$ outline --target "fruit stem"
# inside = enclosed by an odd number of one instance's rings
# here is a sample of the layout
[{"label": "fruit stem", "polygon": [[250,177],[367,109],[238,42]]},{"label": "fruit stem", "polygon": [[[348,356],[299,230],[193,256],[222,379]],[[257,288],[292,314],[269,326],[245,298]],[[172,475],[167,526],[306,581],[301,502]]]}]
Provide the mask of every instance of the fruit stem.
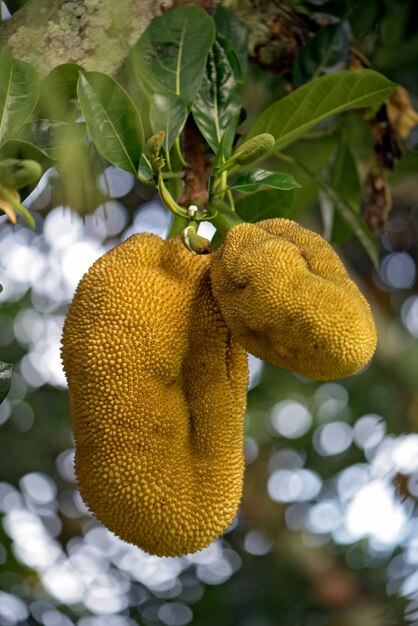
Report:
[{"label": "fruit stem", "polygon": [[183,217],[177,215],[173,215],[170,227],[167,235],[167,239],[180,235],[189,224],[189,220]]},{"label": "fruit stem", "polygon": [[215,199],[212,204],[210,209],[213,214],[211,221],[223,239],[228,231],[234,226],[244,223],[244,222],[231,208],[228,204],[221,200]]}]

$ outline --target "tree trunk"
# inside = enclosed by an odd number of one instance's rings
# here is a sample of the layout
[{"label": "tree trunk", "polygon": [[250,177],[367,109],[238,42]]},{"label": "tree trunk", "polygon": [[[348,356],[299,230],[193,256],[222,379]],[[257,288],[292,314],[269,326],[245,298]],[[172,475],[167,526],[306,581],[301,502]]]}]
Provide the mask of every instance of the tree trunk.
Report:
[{"label": "tree trunk", "polygon": [[56,66],[63,63],[78,63],[88,70],[100,71],[115,75],[123,64],[128,53],[152,19],[172,6],[172,1],[158,2],[151,0],[30,0],[0,27],[0,45],[8,44],[16,57],[32,64],[43,77]]}]

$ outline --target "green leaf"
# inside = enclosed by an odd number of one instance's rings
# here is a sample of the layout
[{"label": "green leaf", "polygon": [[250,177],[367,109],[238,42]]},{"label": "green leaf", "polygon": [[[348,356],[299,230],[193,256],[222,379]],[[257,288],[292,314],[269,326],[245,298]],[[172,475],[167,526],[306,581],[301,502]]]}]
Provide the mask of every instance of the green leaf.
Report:
[{"label": "green leaf", "polygon": [[279,172],[273,172],[261,169],[252,169],[247,171],[243,174],[237,177],[233,184],[229,185],[229,188],[245,193],[252,193],[263,187],[279,190],[289,190],[300,187],[300,186],[290,174]]},{"label": "green leaf", "polygon": [[0,145],[14,137],[31,114],[37,102],[39,95],[39,82],[37,74],[34,68],[29,64],[13,58],[8,48],[5,48],[0,56]]},{"label": "green leaf", "polygon": [[347,33],[346,29],[342,23],[338,23],[322,27],[301,49],[294,62],[292,74],[294,87],[298,87],[312,79],[319,77],[327,68],[336,67],[341,70],[346,68],[348,63],[350,54]]},{"label": "green leaf", "polygon": [[245,25],[230,12],[219,4],[216,8],[213,17],[216,26],[217,32],[224,36],[231,44],[240,62],[243,72],[246,71],[248,63],[248,31]]},{"label": "green leaf", "polygon": [[135,74],[147,97],[151,98],[153,94],[181,96],[189,107],[199,91],[205,68],[207,55],[213,43],[215,36],[215,27],[212,19],[204,10],[194,7],[182,7],[166,13],[152,21],[134,47],[132,53],[132,61]]},{"label": "green leaf", "polygon": [[214,160],[213,165],[213,169],[215,169],[223,164],[225,160],[231,156],[232,148],[232,144],[234,136],[234,132],[231,132],[231,128],[227,128],[223,134],[216,151]]},{"label": "green leaf", "polygon": [[0,362],[0,405],[6,397],[9,391],[11,384],[11,379],[12,375],[13,365],[8,363]]},{"label": "green leaf", "polygon": [[56,160],[60,159],[63,151],[73,144],[81,141],[85,138],[86,132],[86,126],[82,123],[69,123],[46,119],[39,119],[24,125],[16,138],[16,140],[28,143],[50,158]]},{"label": "green leaf", "polygon": [[153,134],[163,130],[165,131],[164,143],[164,148],[168,154],[176,138],[180,133],[183,128],[187,118],[188,113],[186,104],[182,98],[168,94],[154,94],[151,99],[150,106],[150,121]]},{"label": "green leaf", "polygon": [[104,191],[102,192],[96,183],[98,178],[103,172],[103,162],[93,143],[82,142],[72,144],[64,152],[62,157],[55,167],[61,176],[54,176],[49,179],[52,195],[51,206],[66,205],[81,216],[93,213],[98,206],[106,202],[109,198]]},{"label": "green leaf", "polygon": [[[361,200],[361,188],[355,161],[344,136],[339,145],[333,170],[332,180],[331,184],[337,193],[345,202],[352,212],[358,215],[360,214]],[[352,229],[342,217],[338,209],[334,207],[334,216],[331,235],[331,241],[338,243],[343,241],[349,237],[352,233]]]},{"label": "green leaf", "polygon": [[376,240],[370,232],[363,218],[360,214],[354,212],[349,204],[321,177],[313,175],[314,180],[317,182],[320,189],[331,201],[338,212],[351,229],[354,234],[362,245],[376,267],[378,266],[379,253],[378,244]]},{"label": "green leaf", "polygon": [[200,131],[212,149],[216,153],[219,143],[226,129],[232,127],[231,135],[232,139],[239,120],[241,107],[240,94],[242,86],[242,72],[240,63],[230,43],[222,35],[218,35],[208,56],[205,72],[200,90],[192,106],[192,113]]},{"label": "green leaf", "polygon": [[143,183],[148,184],[154,184],[154,173],[150,163],[143,153],[141,156],[140,163],[138,169],[138,177]]},{"label": "green leaf", "polygon": [[[365,223],[361,215],[355,213],[347,203],[333,188],[324,178],[316,173],[315,168],[308,167],[301,161],[287,155],[281,155],[280,158],[286,163],[301,171],[316,184],[318,190],[327,196],[328,199],[334,204],[335,208],[349,226],[360,242],[376,267],[378,266],[378,260],[379,254],[377,241],[370,232]],[[330,146],[334,145],[332,140]],[[304,192],[305,187],[300,191]]]},{"label": "green leaf", "polygon": [[377,72],[365,69],[363,70],[345,70],[320,77],[301,87],[272,105],[263,112],[248,133],[246,139],[265,132],[271,133],[276,139],[275,149],[280,150],[292,143],[306,133],[320,122],[328,117],[350,109],[359,108],[369,108],[376,109],[390,94],[396,85]]},{"label": "green leaf", "polygon": [[298,215],[309,213],[314,207],[316,211],[318,198],[317,183],[303,168],[298,166],[301,161],[311,172],[317,174],[323,172],[328,166],[332,158],[335,153],[337,144],[335,136],[327,136],[319,138],[306,140],[299,140],[289,147],[287,153],[295,159],[295,163],[292,164],[281,160],[277,165],[280,170],[290,173],[299,183],[302,187],[294,192],[294,199],[292,207],[292,215],[295,219]]},{"label": "green leaf", "polygon": [[80,65],[69,63],[56,66],[46,77],[41,83],[40,104],[43,112],[49,118],[56,120],[72,120],[80,113],[76,104],[77,96],[77,86],[79,75],[83,69]]},{"label": "green leaf", "polygon": [[240,198],[235,205],[237,214],[243,219],[248,222],[257,222],[263,220],[280,217],[288,217],[292,211],[295,191],[282,191],[262,190],[251,195]]},{"label": "green leaf", "polygon": [[78,94],[83,115],[94,143],[99,151],[111,164],[136,175],[144,145],[144,137],[141,119],[138,111],[128,93],[112,77],[100,72],[89,72],[80,75],[78,85]]}]

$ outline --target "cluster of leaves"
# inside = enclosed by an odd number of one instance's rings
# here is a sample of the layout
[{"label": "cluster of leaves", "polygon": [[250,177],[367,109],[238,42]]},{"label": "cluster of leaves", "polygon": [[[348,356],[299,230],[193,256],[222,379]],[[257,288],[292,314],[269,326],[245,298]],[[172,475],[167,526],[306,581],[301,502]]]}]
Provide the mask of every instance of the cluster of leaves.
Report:
[{"label": "cluster of leaves", "polygon": [[[40,85],[35,70],[27,64],[12,58],[7,50],[3,51],[1,66],[3,90],[0,103],[2,118],[0,151],[6,157],[34,153],[44,167],[54,164],[68,175],[67,160],[75,161],[92,146],[110,163],[136,176],[142,182],[156,186],[156,167],[146,156],[145,137],[164,131],[162,171],[162,177],[183,170],[187,165],[181,153],[181,134],[191,114],[202,136],[216,156],[214,162],[217,167],[231,157],[237,129],[242,118],[241,93],[247,53],[246,33],[242,25],[220,6],[212,17],[196,7],[185,7],[170,12],[152,22],[132,50],[131,61],[134,98],[114,78],[99,72],[86,72],[79,66],[69,64],[58,66]],[[395,86],[383,76],[371,70],[337,72],[320,77],[321,70],[330,63],[343,31],[340,25],[330,25],[313,37],[295,62],[294,73],[295,90],[266,109],[248,131],[248,139],[267,132],[273,136],[274,144],[269,152],[277,155],[326,119],[351,109],[377,109]],[[243,172],[245,164],[234,168],[234,180],[227,183],[227,171],[223,170],[220,181],[213,175],[209,179],[213,194],[222,195],[228,191],[228,202],[233,206],[232,190],[251,194],[263,187],[283,191],[298,187],[290,175],[264,172],[258,168]],[[253,201],[238,203],[237,210],[245,220],[253,221],[283,214],[282,205],[289,203],[282,193],[272,197],[268,190],[254,197],[254,209],[250,210]],[[359,214],[344,199],[335,204],[342,216],[372,254],[372,244]],[[339,159],[345,167],[349,156],[346,150]],[[34,112],[49,115],[35,119]],[[256,208],[265,207],[260,214]]]},{"label": "cluster of leaves", "polygon": [[[34,68],[15,58],[5,48],[0,58],[0,187],[1,209],[8,203],[34,227],[33,218],[21,203],[17,190],[23,198],[31,192],[41,173],[33,173],[33,162],[38,163],[44,172],[53,165],[61,174],[61,185],[70,193],[66,203],[76,210],[86,202],[86,192],[76,198],[71,179],[79,180],[78,189],[87,189],[97,206],[104,200],[94,183],[101,166],[109,163],[132,174],[142,183],[158,189],[164,203],[175,215],[171,234],[178,233],[191,223],[196,230],[201,220],[211,219],[222,235],[227,228],[217,220],[220,200],[231,225],[238,219],[253,221],[290,214],[295,190],[301,187],[290,173],[247,166],[269,156],[309,178],[330,201],[344,223],[346,235],[354,232],[375,263],[377,259],[376,245],[359,212],[359,187],[354,159],[347,142],[347,133],[335,122],[339,139],[331,181],[321,177],[293,154],[282,152],[307,137],[314,127],[340,118],[339,114],[353,109],[376,111],[394,89],[394,84],[382,75],[370,69],[345,70],[321,75],[331,65],[336,65],[347,52],[346,35],[342,23],[328,25],[312,37],[295,60],[293,71],[294,91],[274,102],[259,115],[247,132],[245,143],[240,143],[238,129],[245,117],[241,98],[247,59],[247,35],[244,26],[220,6],[212,16],[197,7],[183,7],[167,13],[151,22],[131,52],[129,78],[124,86],[112,77],[100,72],[87,72],[77,64],[59,65],[41,82]],[[183,155],[182,140],[187,129],[187,119],[193,119],[200,133],[210,165],[206,178],[199,185],[207,190],[194,201],[197,211],[192,213],[177,203],[185,188],[181,181],[194,166],[193,159]],[[250,196],[237,198],[236,193]]]}]

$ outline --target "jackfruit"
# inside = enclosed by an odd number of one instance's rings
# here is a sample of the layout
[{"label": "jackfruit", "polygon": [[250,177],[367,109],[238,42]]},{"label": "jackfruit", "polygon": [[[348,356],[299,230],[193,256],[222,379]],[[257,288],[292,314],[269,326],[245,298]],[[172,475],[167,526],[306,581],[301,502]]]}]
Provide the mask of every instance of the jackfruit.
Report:
[{"label": "jackfruit", "polygon": [[81,495],[93,515],[118,536],[152,554],[163,556],[174,556],[201,550],[222,533],[234,519],[241,497],[243,477],[243,423],[246,403],[247,359],[245,350],[233,339],[212,296],[210,285],[211,256],[192,255],[176,237],[165,242],[153,234],[139,234],[130,238],[101,257],[81,280],[65,321],[62,344],[62,356],[69,387],[70,407],[76,445],[75,468]]},{"label": "jackfruit", "polygon": [[232,227],[226,236],[224,244],[217,252],[213,261],[211,272],[213,294],[224,318],[234,336],[246,350],[258,357],[312,379],[329,380],[350,376],[366,365],[374,353],[377,339],[375,326],[369,305],[349,276],[335,251],[322,237],[290,220],[272,219],[253,224],[242,224]]}]

